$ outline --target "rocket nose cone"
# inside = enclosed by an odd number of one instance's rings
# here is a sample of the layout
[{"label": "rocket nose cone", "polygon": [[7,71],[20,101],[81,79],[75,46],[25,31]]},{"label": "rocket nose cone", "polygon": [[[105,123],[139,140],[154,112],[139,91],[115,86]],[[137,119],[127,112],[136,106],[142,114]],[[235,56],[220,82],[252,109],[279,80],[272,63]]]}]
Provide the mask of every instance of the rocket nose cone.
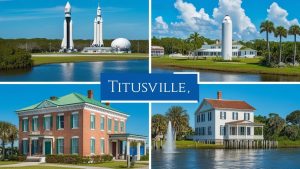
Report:
[{"label": "rocket nose cone", "polygon": [[231,19],[229,15],[226,15],[223,20],[223,22],[231,22]]},{"label": "rocket nose cone", "polygon": [[66,10],[70,10],[71,8],[71,4],[70,6],[69,0],[66,4],[65,8]]}]

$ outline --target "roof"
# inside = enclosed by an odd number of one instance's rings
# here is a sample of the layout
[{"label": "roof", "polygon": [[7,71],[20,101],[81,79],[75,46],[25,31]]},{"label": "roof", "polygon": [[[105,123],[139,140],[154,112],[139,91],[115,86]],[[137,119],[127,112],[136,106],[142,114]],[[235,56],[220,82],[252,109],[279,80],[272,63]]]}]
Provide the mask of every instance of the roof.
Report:
[{"label": "roof", "polygon": [[215,108],[224,109],[230,109],[247,110],[256,110],[256,109],[244,101],[230,100],[213,99],[203,99],[206,101],[214,108],[217,109]]},{"label": "roof", "polygon": [[38,103],[21,109],[17,110],[17,112],[21,112],[25,111],[41,109],[50,107],[54,107],[70,105],[77,104],[87,103],[90,104],[107,109],[114,111],[121,112],[117,110],[112,108],[111,107],[101,103],[101,102],[94,99],[91,99],[81,94],[76,93],[72,93],[58,98],[55,100],[47,99]]},{"label": "roof", "polygon": [[151,49],[155,49],[164,50],[164,47],[160,46],[151,46]]},{"label": "roof", "polygon": [[125,139],[129,138],[138,139],[146,140],[147,138],[147,136],[140,135],[127,133],[123,133],[119,134],[109,134],[109,138],[114,139]]},{"label": "roof", "polygon": [[225,124],[234,125],[252,125],[259,126],[263,126],[264,124],[255,123],[250,121],[244,120],[236,120],[238,121],[234,121],[225,123]]}]

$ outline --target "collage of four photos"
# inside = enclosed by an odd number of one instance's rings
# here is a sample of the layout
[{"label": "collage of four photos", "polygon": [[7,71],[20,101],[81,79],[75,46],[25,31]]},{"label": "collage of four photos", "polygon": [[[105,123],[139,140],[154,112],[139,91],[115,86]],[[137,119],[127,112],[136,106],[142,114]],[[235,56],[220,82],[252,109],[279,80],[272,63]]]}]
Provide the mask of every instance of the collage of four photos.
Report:
[{"label": "collage of four photos", "polygon": [[[70,169],[74,168],[91,169],[125,168],[158,169],[212,169],[235,168],[290,169],[297,168],[300,155],[300,44],[298,39],[300,35],[299,13],[300,3],[295,0],[112,0],[43,0],[0,0],[0,154],[0,168],[7,169],[15,168],[22,169]],[[174,72],[187,73],[199,73],[199,100],[195,102],[123,102],[103,101],[101,93],[101,75],[119,73],[130,80],[131,74],[173,74]]]}]

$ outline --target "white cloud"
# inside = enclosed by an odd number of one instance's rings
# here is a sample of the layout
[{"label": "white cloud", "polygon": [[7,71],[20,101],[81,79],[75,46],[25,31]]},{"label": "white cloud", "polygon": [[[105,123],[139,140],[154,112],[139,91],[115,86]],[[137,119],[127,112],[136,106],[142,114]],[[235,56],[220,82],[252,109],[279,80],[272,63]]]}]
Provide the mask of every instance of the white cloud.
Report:
[{"label": "white cloud", "polygon": [[155,22],[154,25],[153,30],[155,33],[164,34],[168,33],[169,26],[168,25],[165,21],[164,21],[162,16],[159,16],[155,18]]},{"label": "white cloud", "polygon": [[288,15],[288,12],[284,9],[279,6],[276,2],[273,2],[270,6],[270,8],[266,10],[268,14],[267,19],[273,22],[274,22],[275,25],[278,26],[280,25],[286,27],[286,28],[290,27],[290,26],[295,24],[299,25],[299,23],[297,19],[289,20],[287,19]]},{"label": "white cloud", "polygon": [[235,39],[246,39],[244,40],[255,38],[258,34],[257,30],[254,24],[252,23],[250,18],[246,15],[245,11],[241,5],[243,0],[219,0],[218,8],[214,8],[212,16],[205,12],[205,8],[201,8],[198,12],[195,6],[191,3],[185,2],[182,0],[176,0],[174,7],[178,10],[179,14],[177,18],[181,21],[175,22],[171,22],[169,29],[170,32],[175,32],[179,35],[187,36],[192,32],[197,32],[206,37],[213,38],[221,38],[221,24],[223,19],[225,15],[229,15],[233,22],[233,30]]}]

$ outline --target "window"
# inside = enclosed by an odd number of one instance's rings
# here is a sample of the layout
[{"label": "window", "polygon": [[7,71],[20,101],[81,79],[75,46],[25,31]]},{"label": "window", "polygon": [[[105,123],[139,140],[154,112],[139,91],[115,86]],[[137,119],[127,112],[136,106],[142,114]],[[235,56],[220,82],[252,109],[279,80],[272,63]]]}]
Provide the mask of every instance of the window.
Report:
[{"label": "window", "polygon": [[220,112],[220,119],[226,119],[226,112]]},{"label": "window", "polygon": [[232,112],[232,119],[234,120],[238,120],[238,112]]},{"label": "window", "polygon": [[72,112],[71,119],[71,128],[74,129],[78,128],[79,126],[79,116],[77,112],[73,113]]},{"label": "window", "polygon": [[108,131],[111,131],[112,127],[112,119],[108,119]]},{"label": "window", "polygon": [[205,113],[201,113],[201,122],[205,122]]},{"label": "window", "polygon": [[251,135],[251,127],[247,127],[247,135]]},{"label": "window", "polygon": [[[28,140],[22,140],[22,151],[23,155],[27,155],[28,153],[28,147],[29,143],[28,145]],[[27,118],[27,120],[28,120],[28,119]]]},{"label": "window", "polygon": [[64,154],[64,139],[62,138],[60,138],[58,139],[57,140],[56,146],[57,154]]},{"label": "window", "polygon": [[56,121],[56,125],[57,129],[64,129],[64,115],[57,115],[56,118],[57,116]]},{"label": "window", "polygon": [[205,131],[206,128],[204,127],[200,127],[199,135],[205,135],[206,134]]},{"label": "window", "polygon": [[23,122],[22,126],[22,130],[23,132],[27,132],[28,130],[28,118],[24,119],[22,119],[22,124]]},{"label": "window", "polygon": [[120,123],[120,130],[121,132],[125,132],[125,124],[122,120]]},{"label": "window", "polygon": [[245,135],[245,127],[240,127],[240,135]]},{"label": "window", "polygon": [[207,133],[208,135],[212,135],[212,133],[211,126],[208,127],[208,132]]},{"label": "window", "polygon": [[90,152],[91,154],[95,154],[95,138],[91,138],[90,143]]},{"label": "window", "polygon": [[50,130],[52,127],[52,116],[44,116],[43,120],[43,124],[44,130]]},{"label": "window", "polygon": [[95,115],[90,115],[90,127],[91,129],[95,129]]},{"label": "window", "polygon": [[32,140],[32,152],[30,152],[34,155],[38,153],[37,149],[38,151],[38,140]]},{"label": "window", "polygon": [[79,142],[79,138],[75,138],[75,137],[71,139],[71,154],[78,154],[79,152],[79,147],[78,149]]},{"label": "window", "polygon": [[244,113],[244,120],[250,120],[250,113]]},{"label": "window", "polygon": [[237,134],[236,131],[236,127],[230,127],[230,135],[236,135]]},{"label": "window", "polygon": [[101,147],[100,151],[102,155],[103,154],[105,153],[105,141],[106,140],[102,139],[100,141],[100,149]]},{"label": "window", "polygon": [[118,132],[119,130],[119,121],[118,120],[114,120],[114,132]]},{"label": "window", "polygon": [[38,131],[38,117],[33,117],[32,120],[32,131]]},{"label": "window", "polygon": [[225,136],[226,134],[226,127],[222,125],[220,127],[220,135],[221,135]]},{"label": "window", "polygon": [[210,112],[208,112],[208,121],[211,121],[212,119],[212,113]]},{"label": "window", "polygon": [[105,123],[105,119],[106,118],[102,117],[100,119],[100,129],[103,130],[104,130]]}]

